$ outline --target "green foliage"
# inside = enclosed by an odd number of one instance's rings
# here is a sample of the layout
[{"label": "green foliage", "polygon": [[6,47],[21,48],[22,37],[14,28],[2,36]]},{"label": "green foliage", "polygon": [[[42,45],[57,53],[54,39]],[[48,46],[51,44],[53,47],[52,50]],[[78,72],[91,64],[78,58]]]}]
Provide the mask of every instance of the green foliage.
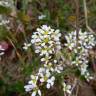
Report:
[{"label": "green foliage", "polygon": [[11,10],[12,9],[2,6],[0,6],[0,14],[6,14],[6,15],[10,14]]},{"label": "green foliage", "polygon": [[5,94],[5,96],[15,95],[13,94],[17,95],[20,94],[20,96],[23,96],[24,94],[24,86],[23,88],[24,84],[20,81],[18,81],[15,83],[10,85],[6,85],[7,89],[6,87]]},{"label": "green foliage", "polygon": [[2,40],[6,39],[9,34],[9,33],[5,26],[0,26],[0,40]]}]

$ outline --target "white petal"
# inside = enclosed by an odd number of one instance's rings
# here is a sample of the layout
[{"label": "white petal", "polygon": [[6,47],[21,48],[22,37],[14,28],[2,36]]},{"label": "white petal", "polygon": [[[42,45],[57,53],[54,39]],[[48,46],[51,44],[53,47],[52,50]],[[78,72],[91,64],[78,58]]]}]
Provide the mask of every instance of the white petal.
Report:
[{"label": "white petal", "polygon": [[26,92],[28,92],[32,90],[33,89],[32,85],[25,85],[24,87]]},{"label": "white petal", "polygon": [[0,56],[4,55],[4,52],[2,52],[1,51]]},{"label": "white petal", "polygon": [[53,77],[52,75],[51,80],[54,81],[55,79],[54,75]]},{"label": "white petal", "polygon": [[48,90],[50,88],[50,84],[48,83],[46,87],[47,87]]},{"label": "white petal", "polygon": [[35,53],[39,53],[40,51],[39,50],[35,50]]},{"label": "white petal", "polygon": [[41,96],[41,91],[39,89],[38,92],[39,96]]},{"label": "white petal", "polygon": [[66,90],[67,93],[71,94],[71,91],[70,90]]},{"label": "white petal", "polygon": [[32,77],[30,78],[35,79],[35,76],[33,75],[30,76]]},{"label": "white petal", "polygon": [[45,61],[45,58],[42,58],[41,61]]},{"label": "white petal", "polygon": [[71,85],[67,85],[67,89],[71,89]]},{"label": "white petal", "polygon": [[41,77],[40,82],[44,82],[45,81],[43,77],[42,79]]},{"label": "white petal", "polygon": [[35,91],[30,95],[32,96],[36,96],[36,91]]}]

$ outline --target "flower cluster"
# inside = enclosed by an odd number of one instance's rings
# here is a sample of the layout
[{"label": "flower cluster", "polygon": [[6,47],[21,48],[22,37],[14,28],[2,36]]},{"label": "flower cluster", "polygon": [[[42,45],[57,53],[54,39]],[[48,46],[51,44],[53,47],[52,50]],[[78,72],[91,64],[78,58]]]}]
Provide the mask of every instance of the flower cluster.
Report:
[{"label": "flower cluster", "polygon": [[[47,70],[43,68],[43,70],[41,69],[41,73],[40,70],[40,69],[38,74],[40,75],[40,81],[42,83],[46,82],[46,87],[47,89],[51,88],[54,85],[55,77],[50,75],[52,75],[51,72],[48,69]],[[42,72],[43,71],[43,72]]]},{"label": "flower cluster", "polygon": [[[49,70],[48,67],[41,67],[40,69],[39,67],[39,72],[35,75],[33,76],[32,74],[31,79],[28,83],[29,84],[24,87],[27,93],[28,92],[32,91],[32,96],[35,96],[36,94],[37,92],[39,96],[41,96],[41,92],[39,88],[40,85],[46,84],[46,88],[48,89],[52,87],[54,84],[55,78],[56,77],[52,76],[52,71],[49,67]],[[39,82],[39,86],[38,84]],[[35,92],[35,95],[34,94]]]},{"label": "flower cluster", "polygon": [[[41,96],[42,95],[41,88],[42,86],[46,86],[47,89],[50,89],[54,85],[56,78],[57,75],[55,74],[60,74],[59,76],[63,77],[63,75],[64,68],[66,69],[63,64],[58,60],[61,58],[58,58],[57,54],[59,54],[61,50],[61,45],[60,41],[61,33],[57,30],[52,29],[50,26],[44,25],[40,27],[42,28],[37,28],[37,31],[33,33],[31,41],[31,43],[24,43],[24,45],[23,49],[27,50],[32,44],[35,50],[35,54],[36,52],[40,57],[42,65],[41,66],[35,75],[31,75],[31,79],[25,87],[24,87],[27,92],[32,92],[32,96],[36,96],[37,95]],[[77,39],[76,35],[76,31],[69,34],[65,36],[65,38],[67,42],[65,45],[67,48],[64,48],[70,50],[70,53],[72,53],[71,60],[71,64],[69,65],[76,66],[80,71],[82,76],[83,75],[88,81],[92,78],[89,73],[87,69],[88,65],[88,59],[89,55],[88,53],[89,49],[93,49],[91,48],[95,46],[95,39],[93,35],[87,32],[83,32],[80,30],[78,34],[78,41],[76,41]],[[64,93],[69,94],[73,93],[71,92],[72,86],[67,84],[64,81],[63,84],[62,83]],[[61,78],[63,79],[65,78]],[[64,59],[65,61],[65,58]]]},{"label": "flower cluster", "polygon": [[56,50],[57,51],[61,49],[60,42],[59,37],[60,39],[61,33],[60,34],[59,30],[55,30],[50,28],[50,25],[49,27],[45,25],[44,24],[41,28],[37,28],[37,32],[34,32],[33,36],[32,34],[32,40],[31,41],[33,45],[34,43],[35,47],[35,51],[36,53],[40,53],[40,56],[44,56],[44,55],[48,57],[49,57],[50,54],[54,54]]},{"label": "flower cluster", "polygon": [[[41,58],[41,62],[43,63],[43,67],[40,67],[38,72],[35,76],[39,77],[38,78],[38,80],[36,79],[35,81],[37,82],[32,82],[31,82],[31,86],[28,82],[28,85],[25,86],[26,91],[32,91],[32,94],[34,94],[35,91],[35,95],[33,95],[31,96],[35,96],[37,92],[39,96],[41,96],[41,92],[39,86],[42,85],[46,84],[46,88],[49,89],[54,85],[55,80],[55,76],[53,75],[55,72],[59,73],[64,69],[59,65],[58,65],[54,67],[54,64],[58,63],[57,62],[57,60],[53,59],[52,58],[52,54],[53,56],[56,52],[60,51],[61,47],[60,39],[59,39],[61,35],[62,34],[58,31],[60,30],[55,30],[50,27],[51,26],[44,25],[40,28],[37,28],[37,32],[34,32],[32,36],[31,42],[34,46],[35,50],[35,54],[36,53],[40,54]],[[22,48],[27,49],[29,49],[27,48],[31,45],[29,44],[25,44],[27,43],[23,44],[26,45]],[[37,90],[34,90],[34,83],[35,83],[35,89]],[[40,84],[37,83],[39,82]],[[30,80],[32,81],[34,80]],[[39,93],[38,91],[39,89]]]},{"label": "flower cluster", "polygon": [[78,49],[84,48],[85,49],[91,49],[94,45],[95,47],[96,42],[95,41],[94,35],[93,35],[88,32],[83,32],[80,30],[79,29],[78,36],[78,42],[77,39],[77,35],[76,37],[77,32],[75,31],[73,31],[67,35],[65,37],[67,41],[68,42],[64,45],[67,46],[70,50],[75,51],[77,50],[74,48],[77,48],[77,41],[79,46],[78,45]]},{"label": "flower cluster", "polygon": [[67,35],[65,37],[67,41],[68,42],[64,45],[70,50],[71,50],[71,52],[75,54],[75,58],[76,59],[72,60],[72,64],[77,66],[81,73],[81,75],[85,76],[86,80],[90,81],[88,80],[92,78],[92,76],[91,78],[87,69],[88,65],[88,50],[93,48],[95,46],[96,42],[94,36],[88,32],[82,32],[80,29],[79,31],[78,36],[78,40],[77,42],[76,31],[74,31]]}]

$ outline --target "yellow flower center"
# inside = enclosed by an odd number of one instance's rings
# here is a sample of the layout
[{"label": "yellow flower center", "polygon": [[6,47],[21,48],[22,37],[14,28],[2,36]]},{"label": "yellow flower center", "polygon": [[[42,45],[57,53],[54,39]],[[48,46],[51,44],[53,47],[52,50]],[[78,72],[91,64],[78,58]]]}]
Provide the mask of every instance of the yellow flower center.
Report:
[{"label": "yellow flower center", "polygon": [[44,41],[46,43],[48,43],[49,39],[47,38],[45,38]]},{"label": "yellow flower center", "polygon": [[47,35],[48,33],[48,31],[46,31],[45,30],[44,35]]}]

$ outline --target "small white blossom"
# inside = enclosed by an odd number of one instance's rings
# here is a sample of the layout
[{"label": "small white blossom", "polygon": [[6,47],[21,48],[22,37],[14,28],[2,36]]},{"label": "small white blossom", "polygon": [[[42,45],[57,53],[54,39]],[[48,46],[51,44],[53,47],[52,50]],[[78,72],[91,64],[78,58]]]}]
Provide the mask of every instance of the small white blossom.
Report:
[{"label": "small white blossom", "polygon": [[31,96],[36,96],[38,94],[40,96],[41,96],[41,92],[37,85],[37,82],[39,78],[38,77],[38,76],[31,75],[31,80],[27,83],[29,84],[24,86],[26,92],[30,92],[31,91],[32,92]]},{"label": "small white blossom", "polygon": [[30,44],[24,43],[23,49],[26,50],[32,45],[29,43]]},{"label": "small white blossom", "polygon": [[30,91],[34,89],[35,88],[37,88],[37,84],[38,76],[31,75],[31,79],[28,83],[28,85],[24,86],[24,87],[26,91]]},{"label": "small white blossom", "polygon": [[30,92],[33,88],[33,85],[25,85],[24,87],[26,92]]},{"label": "small white blossom", "polygon": [[46,66],[46,68],[40,68],[38,74],[38,75],[40,78],[40,82],[42,82],[42,83],[47,81],[47,80],[51,75],[50,68],[49,70]]},{"label": "small white blossom", "polygon": [[86,64],[82,64],[80,67],[81,75],[84,75],[87,71],[87,69],[88,65]]},{"label": "small white blossom", "polygon": [[48,56],[44,57],[46,58],[41,58],[41,61],[47,61],[52,58],[51,57],[51,56],[46,57]]},{"label": "small white blossom", "polygon": [[33,91],[31,95],[32,96],[36,96],[36,91]]},{"label": "small white blossom", "polygon": [[56,71],[54,72],[61,73],[63,70],[63,66],[61,65],[57,65],[54,70]]},{"label": "small white blossom", "polygon": [[82,64],[83,63],[82,58],[76,57],[76,59],[71,63],[74,64],[77,66]]},{"label": "small white blossom", "polygon": [[51,78],[47,80],[47,86],[46,84],[47,89],[48,89],[54,85],[55,77],[53,75]]},{"label": "small white blossom", "polygon": [[54,63],[57,63],[57,60],[54,60]]},{"label": "small white blossom", "polygon": [[71,94],[71,85],[67,85],[65,82],[61,85],[63,85],[63,91],[69,94]]},{"label": "small white blossom", "polygon": [[11,21],[7,20],[1,20],[0,22],[0,26],[3,25],[5,25],[9,23]]},{"label": "small white blossom", "polygon": [[37,17],[39,18],[37,19],[41,20],[47,17],[45,16],[47,15],[41,15]]},{"label": "small white blossom", "polygon": [[37,96],[38,93],[38,96],[41,96],[41,91],[40,90],[36,90],[32,92],[31,96]]},{"label": "small white blossom", "polygon": [[85,76],[85,78],[88,82],[94,78],[88,73],[90,72],[87,71],[84,76]]}]

